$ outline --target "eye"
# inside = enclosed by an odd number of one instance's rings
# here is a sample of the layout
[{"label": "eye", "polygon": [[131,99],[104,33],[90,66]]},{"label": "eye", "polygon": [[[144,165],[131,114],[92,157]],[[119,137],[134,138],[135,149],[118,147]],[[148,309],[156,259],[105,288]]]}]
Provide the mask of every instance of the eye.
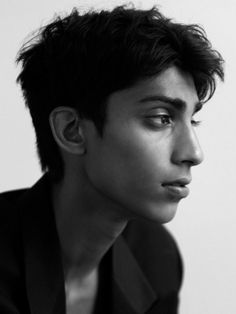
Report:
[{"label": "eye", "polygon": [[201,119],[198,119],[202,117],[201,116],[199,113],[199,111],[197,112],[193,115],[191,120],[191,124],[195,127],[199,126],[201,123]]},{"label": "eye", "polygon": [[201,123],[201,121],[193,119],[191,120],[191,124],[195,127],[199,126]]},{"label": "eye", "polygon": [[160,127],[164,127],[170,125],[172,123],[172,119],[170,115],[166,113],[159,113],[161,114],[157,114],[150,116],[147,117],[151,123],[155,126]]}]

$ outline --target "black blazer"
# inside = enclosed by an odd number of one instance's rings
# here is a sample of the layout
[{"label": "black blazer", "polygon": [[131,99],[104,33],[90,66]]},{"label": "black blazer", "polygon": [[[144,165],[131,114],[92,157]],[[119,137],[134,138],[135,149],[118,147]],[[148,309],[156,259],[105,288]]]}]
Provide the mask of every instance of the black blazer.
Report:
[{"label": "black blazer", "polygon": [[[52,207],[50,203],[50,186],[48,176],[46,174],[30,189],[7,192],[0,194],[0,314],[65,314],[65,302],[64,279],[59,242]],[[176,244],[172,237],[161,224],[140,221],[132,221],[106,255],[110,255],[111,267],[111,288],[107,295],[104,292],[102,302],[106,303],[111,300],[113,314],[176,314],[178,306],[178,295],[182,279],[182,264],[179,252]]]}]

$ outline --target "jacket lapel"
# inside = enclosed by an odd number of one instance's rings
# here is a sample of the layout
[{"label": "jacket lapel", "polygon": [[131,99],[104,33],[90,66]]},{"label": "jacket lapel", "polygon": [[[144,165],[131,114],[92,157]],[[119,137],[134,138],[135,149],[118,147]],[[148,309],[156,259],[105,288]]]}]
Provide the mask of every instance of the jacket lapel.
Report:
[{"label": "jacket lapel", "polygon": [[[59,241],[56,228],[54,215],[50,201],[50,191],[49,180],[46,175],[31,189],[26,192],[20,201],[21,205],[21,220],[23,239],[24,260],[25,268],[26,286],[30,308],[32,314],[65,314],[65,301],[64,278]],[[112,272],[113,314],[145,314],[157,300],[157,297],[146,277],[132,253],[125,239],[121,235],[116,241],[112,249]]]},{"label": "jacket lapel", "polygon": [[133,313],[142,314],[147,312],[157,299],[157,297],[155,293],[142,270],[138,264],[129,247],[126,242],[122,236],[120,236],[115,243],[113,249],[113,298],[114,314],[122,314],[124,313],[129,314]]},{"label": "jacket lapel", "polygon": [[26,286],[30,308],[32,314],[65,314],[65,302],[64,281],[63,270],[61,262],[61,256],[54,217],[50,204],[49,191],[49,185],[45,176],[33,187],[27,192],[21,200],[22,214],[21,219],[23,238],[25,272],[26,282]]}]

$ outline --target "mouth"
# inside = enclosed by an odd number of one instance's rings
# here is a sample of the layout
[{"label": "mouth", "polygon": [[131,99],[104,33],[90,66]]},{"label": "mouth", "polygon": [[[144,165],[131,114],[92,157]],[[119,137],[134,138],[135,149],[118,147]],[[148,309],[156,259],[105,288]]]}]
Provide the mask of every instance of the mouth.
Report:
[{"label": "mouth", "polygon": [[187,179],[183,178],[184,179],[181,179],[169,182],[166,182],[162,184],[163,187],[168,194],[169,195],[175,198],[179,199],[187,197],[189,194],[189,188],[186,186],[189,184],[191,180],[186,178]]}]

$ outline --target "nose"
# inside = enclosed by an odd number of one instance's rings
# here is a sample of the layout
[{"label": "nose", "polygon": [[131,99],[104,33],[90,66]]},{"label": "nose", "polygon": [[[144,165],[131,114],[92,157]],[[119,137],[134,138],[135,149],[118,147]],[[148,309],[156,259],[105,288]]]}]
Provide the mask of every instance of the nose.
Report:
[{"label": "nose", "polygon": [[200,164],[203,160],[204,159],[203,152],[200,146],[198,139],[194,130],[192,126],[187,126],[180,131],[175,140],[173,152],[172,157],[172,162],[176,164],[182,164],[184,163],[189,165],[190,166],[194,166]]}]

